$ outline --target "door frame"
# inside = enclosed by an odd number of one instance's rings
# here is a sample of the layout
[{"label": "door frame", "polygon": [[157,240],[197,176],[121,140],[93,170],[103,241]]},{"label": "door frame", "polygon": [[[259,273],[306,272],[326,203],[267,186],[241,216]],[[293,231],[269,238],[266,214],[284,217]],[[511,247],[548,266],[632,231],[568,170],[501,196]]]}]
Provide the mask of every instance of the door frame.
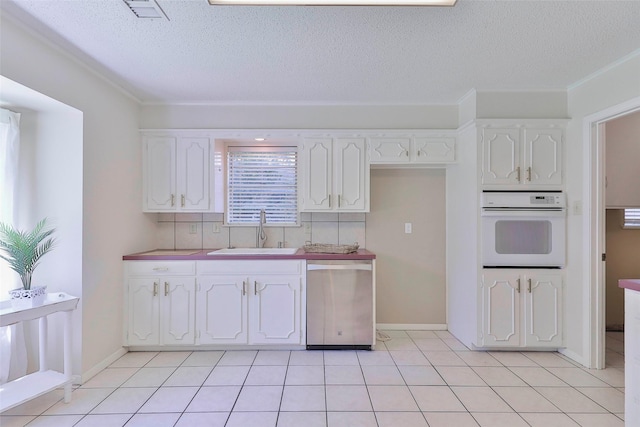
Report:
[{"label": "door frame", "polygon": [[583,258],[585,262],[585,280],[589,285],[589,290],[585,299],[585,313],[588,313],[588,326],[585,330],[585,341],[587,345],[588,367],[602,370],[605,366],[605,291],[606,287],[605,272],[605,265],[601,258],[605,250],[606,213],[605,194],[605,153],[606,139],[604,133],[605,122],[640,110],[640,97],[635,97],[623,103],[610,107],[583,118],[584,163],[583,172],[583,196],[585,208],[583,219],[583,235],[588,237],[584,246]]}]

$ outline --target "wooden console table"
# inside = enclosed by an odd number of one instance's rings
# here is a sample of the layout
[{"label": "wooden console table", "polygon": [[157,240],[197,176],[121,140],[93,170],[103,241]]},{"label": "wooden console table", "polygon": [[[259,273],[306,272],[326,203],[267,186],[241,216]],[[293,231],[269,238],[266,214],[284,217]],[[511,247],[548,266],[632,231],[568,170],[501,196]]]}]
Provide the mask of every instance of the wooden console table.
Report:
[{"label": "wooden console table", "polygon": [[[55,389],[64,386],[64,400],[67,404],[71,399],[72,370],[71,365],[71,347],[72,311],[76,309],[79,298],[63,293],[48,293],[43,305],[31,308],[21,309],[13,309],[9,300],[0,302],[0,326],[4,327],[28,320],[39,319],[39,371],[0,385],[0,412],[2,412]],[[47,356],[47,316],[57,312],[64,312],[64,369],[62,373],[47,368],[48,361]]]}]

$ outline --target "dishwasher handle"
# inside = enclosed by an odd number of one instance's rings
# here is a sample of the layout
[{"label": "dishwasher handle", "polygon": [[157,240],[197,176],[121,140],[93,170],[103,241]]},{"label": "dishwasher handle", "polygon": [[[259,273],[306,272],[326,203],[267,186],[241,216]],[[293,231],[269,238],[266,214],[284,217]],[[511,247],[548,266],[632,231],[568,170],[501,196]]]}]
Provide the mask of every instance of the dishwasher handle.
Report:
[{"label": "dishwasher handle", "polygon": [[372,265],[370,264],[307,264],[307,271],[322,270],[363,270],[372,271]]}]

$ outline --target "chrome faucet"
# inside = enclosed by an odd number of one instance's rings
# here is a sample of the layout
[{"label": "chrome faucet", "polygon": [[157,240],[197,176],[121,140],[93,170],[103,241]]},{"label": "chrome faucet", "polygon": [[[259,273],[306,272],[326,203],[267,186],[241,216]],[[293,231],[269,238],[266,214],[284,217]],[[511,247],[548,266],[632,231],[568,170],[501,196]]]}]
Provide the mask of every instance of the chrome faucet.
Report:
[{"label": "chrome faucet", "polygon": [[267,239],[267,237],[263,227],[266,222],[266,213],[264,209],[261,209],[260,214],[260,218],[259,225],[257,230],[257,234],[256,247],[261,248],[263,248],[265,243]]}]

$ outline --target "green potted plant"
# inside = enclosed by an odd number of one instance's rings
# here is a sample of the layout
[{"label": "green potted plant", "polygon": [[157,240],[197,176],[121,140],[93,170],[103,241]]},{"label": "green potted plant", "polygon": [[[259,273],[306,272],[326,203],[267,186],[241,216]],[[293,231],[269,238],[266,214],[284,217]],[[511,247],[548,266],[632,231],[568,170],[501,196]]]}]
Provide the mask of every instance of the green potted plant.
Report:
[{"label": "green potted plant", "polygon": [[8,224],[0,223],[0,257],[8,263],[10,267],[20,276],[22,287],[9,291],[13,308],[26,308],[42,304],[46,296],[46,286],[32,286],[32,276],[35,269],[39,264],[40,259],[54,247],[55,239],[51,236],[54,232],[55,228],[48,228],[46,224],[47,219],[43,218],[30,232],[18,230]]}]

